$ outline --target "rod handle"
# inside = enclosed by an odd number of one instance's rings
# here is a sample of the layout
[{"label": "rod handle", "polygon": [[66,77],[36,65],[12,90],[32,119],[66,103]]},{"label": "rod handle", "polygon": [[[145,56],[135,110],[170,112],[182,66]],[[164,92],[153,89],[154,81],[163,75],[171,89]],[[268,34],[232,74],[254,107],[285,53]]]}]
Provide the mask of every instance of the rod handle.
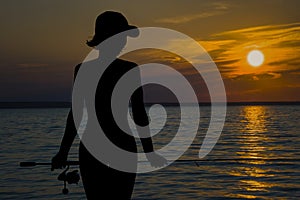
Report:
[{"label": "rod handle", "polygon": [[36,162],[20,162],[20,167],[29,167],[36,166]]}]

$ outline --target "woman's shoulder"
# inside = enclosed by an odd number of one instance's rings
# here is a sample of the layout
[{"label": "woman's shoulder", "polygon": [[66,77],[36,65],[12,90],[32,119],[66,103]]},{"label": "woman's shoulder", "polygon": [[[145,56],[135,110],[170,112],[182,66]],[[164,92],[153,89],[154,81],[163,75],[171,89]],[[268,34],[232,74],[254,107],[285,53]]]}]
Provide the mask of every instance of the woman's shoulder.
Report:
[{"label": "woman's shoulder", "polygon": [[[137,63],[122,59],[117,58],[112,64],[121,65],[126,67],[131,68],[138,66],[138,64]],[[76,65],[75,68],[75,73],[76,75],[82,65],[82,63],[80,63]]]},{"label": "woman's shoulder", "polygon": [[80,63],[76,65],[74,71],[74,76],[76,77],[77,74],[82,64],[83,63]]},{"label": "woman's shoulder", "polygon": [[83,63],[80,63],[75,66],[75,71],[78,71],[80,68],[82,64]]},{"label": "woman's shoulder", "polygon": [[121,59],[120,60],[119,58],[114,61],[118,64],[120,64],[124,66],[130,67],[134,67],[139,66],[135,63],[127,60]]}]

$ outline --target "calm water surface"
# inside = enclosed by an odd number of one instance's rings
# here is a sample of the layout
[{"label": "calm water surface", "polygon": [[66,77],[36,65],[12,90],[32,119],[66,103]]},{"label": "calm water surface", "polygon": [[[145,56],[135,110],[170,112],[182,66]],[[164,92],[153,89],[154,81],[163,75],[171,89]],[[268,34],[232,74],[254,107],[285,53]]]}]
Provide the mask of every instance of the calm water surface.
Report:
[{"label": "calm water surface", "polygon": [[[229,106],[225,126],[219,141],[210,154],[201,160],[197,161],[176,162],[165,168],[151,173],[141,174],[137,176],[133,199],[260,199],[300,199],[300,114],[300,106]],[[49,167],[45,166],[30,168],[22,168],[18,166],[20,161],[33,161],[48,162],[58,150],[65,124],[68,109],[0,109],[1,138],[0,143],[1,149],[0,154],[1,176],[0,199],[85,199],[82,182],[77,185],[69,185],[70,194],[66,195],[61,194],[62,182],[56,180],[60,170],[51,172]],[[179,117],[179,111],[177,107],[167,107],[168,119],[163,130],[153,138],[156,148],[166,145],[174,136],[178,127]],[[201,120],[198,133],[192,145],[180,159],[196,160],[201,143],[208,127],[210,111],[209,107],[200,107],[201,113]],[[72,148],[68,160],[77,160],[78,138]],[[160,115],[156,114],[155,118],[160,119]]]}]

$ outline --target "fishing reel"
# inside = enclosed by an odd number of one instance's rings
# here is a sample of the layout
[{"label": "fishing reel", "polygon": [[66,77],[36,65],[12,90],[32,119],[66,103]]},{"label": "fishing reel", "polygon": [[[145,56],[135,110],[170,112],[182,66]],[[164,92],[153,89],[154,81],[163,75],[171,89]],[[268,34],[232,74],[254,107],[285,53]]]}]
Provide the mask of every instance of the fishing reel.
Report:
[{"label": "fishing reel", "polygon": [[62,189],[62,193],[64,194],[68,194],[69,192],[69,191],[66,186],[66,183],[71,184],[78,184],[79,180],[80,180],[80,176],[78,172],[78,170],[74,170],[70,172],[66,172],[69,170],[69,164],[66,169],[60,174],[59,175],[57,179],[64,182],[64,188]]}]

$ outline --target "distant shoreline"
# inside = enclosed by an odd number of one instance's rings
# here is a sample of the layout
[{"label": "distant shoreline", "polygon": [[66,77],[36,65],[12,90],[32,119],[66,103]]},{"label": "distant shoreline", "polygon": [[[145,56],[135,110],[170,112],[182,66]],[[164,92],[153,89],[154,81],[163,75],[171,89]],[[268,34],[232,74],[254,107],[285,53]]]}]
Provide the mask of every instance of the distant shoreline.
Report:
[{"label": "distant shoreline", "polygon": [[[70,108],[71,106],[71,102],[0,102],[0,109],[22,108]],[[267,106],[278,105],[300,105],[300,101],[296,101],[294,102],[227,102],[228,107],[229,106],[246,106],[263,105]],[[145,103],[145,106],[150,106],[154,104],[160,104],[164,106],[178,106],[178,103],[169,103],[163,102],[161,103],[155,102],[151,103]],[[211,106],[210,102],[201,102],[197,105],[202,106]],[[196,104],[188,103],[186,103],[182,105],[191,106],[195,105]]]}]

